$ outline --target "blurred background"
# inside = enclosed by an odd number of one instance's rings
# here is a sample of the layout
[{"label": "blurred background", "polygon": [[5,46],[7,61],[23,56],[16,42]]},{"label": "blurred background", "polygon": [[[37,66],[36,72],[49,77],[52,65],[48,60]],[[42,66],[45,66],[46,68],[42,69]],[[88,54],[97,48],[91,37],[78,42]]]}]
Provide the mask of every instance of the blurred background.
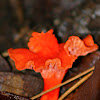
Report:
[{"label": "blurred background", "polygon": [[32,32],[36,31],[39,32],[43,31],[45,32],[52,28],[53,30],[54,28],[54,33],[57,37],[60,43],[61,42],[65,42],[67,39],[69,35],[77,35],[81,37],[82,37],[88,34],[92,34],[92,36],[94,36],[95,41],[99,46],[100,44],[100,0],[0,0],[0,53],[5,51],[9,48],[27,47],[27,45],[26,45]]},{"label": "blurred background", "polygon": [[[28,48],[27,46],[27,42],[28,42],[30,37],[31,37],[32,32],[36,31],[37,32],[42,32],[40,31],[46,32],[50,29],[52,28],[57,38],[59,43],[64,42],[68,39],[68,37],[72,35],[76,35],[80,37],[80,38],[84,38],[87,34],[91,34],[93,37],[95,41],[99,46],[100,48],[100,0],[0,0],[0,55],[0,100],[4,100],[4,97],[9,98],[5,100],[12,100],[10,99],[15,100],[15,98],[19,98],[19,100],[29,100],[16,95],[19,95],[27,97],[31,97],[39,93],[43,90],[43,80],[40,74],[36,73],[32,70],[26,70],[20,71],[16,70],[15,63],[8,57],[7,50],[10,48]],[[73,68],[69,70],[65,76],[64,81],[74,76],[90,67],[91,67],[96,64],[96,69],[93,76],[90,81],[89,81],[81,87],[81,92],[75,92],[76,90],[71,94],[73,98],[74,98],[72,94],[76,93],[76,99],[73,100],[78,100],[77,98],[83,98],[80,100],[99,100],[100,86],[98,83],[100,83],[100,65],[100,52],[98,51],[84,57],[79,57],[75,62],[73,65]],[[73,83],[66,85],[61,88],[60,95],[64,93],[67,89],[71,87]],[[17,94],[15,95],[10,94],[11,92],[12,93]],[[9,92],[9,93],[4,93],[4,91]],[[95,62],[99,60],[99,63]],[[85,94],[88,93],[87,95]],[[70,99],[65,99],[68,100]]]}]

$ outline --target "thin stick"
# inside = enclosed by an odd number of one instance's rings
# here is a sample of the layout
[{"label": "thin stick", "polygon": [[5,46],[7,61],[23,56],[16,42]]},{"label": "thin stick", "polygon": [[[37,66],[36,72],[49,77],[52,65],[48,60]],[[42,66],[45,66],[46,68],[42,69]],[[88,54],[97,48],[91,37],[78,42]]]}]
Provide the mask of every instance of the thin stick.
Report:
[{"label": "thin stick", "polygon": [[24,20],[23,8],[21,4],[21,0],[10,0],[10,1],[12,8],[13,10],[14,8],[14,14],[15,12],[19,22],[20,23],[22,24]]},{"label": "thin stick", "polygon": [[87,80],[93,73],[92,71],[91,73],[90,73],[85,76],[74,85],[63,94],[58,100],[62,100],[69,94],[79,86]]},{"label": "thin stick", "polygon": [[95,68],[95,66],[91,67],[93,68],[90,68],[87,70],[77,75],[66,81],[53,87],[54,88],[51,88],[35,96],[30,98],[31,99],[33,100],[49,92],[62,86],[71,82],[75,80],[88,73],[94,70]]},{"label": "thin stick", "polygon": [[1,55],[4,57],[5,57],[9,56],[7,51],[3,52]]},{"label": "thin stick", "polygon": [[19,22],[22,24],[24,20],[23,11],[21,4],[21,1],[20,0],[16,0],[16,11]]}]

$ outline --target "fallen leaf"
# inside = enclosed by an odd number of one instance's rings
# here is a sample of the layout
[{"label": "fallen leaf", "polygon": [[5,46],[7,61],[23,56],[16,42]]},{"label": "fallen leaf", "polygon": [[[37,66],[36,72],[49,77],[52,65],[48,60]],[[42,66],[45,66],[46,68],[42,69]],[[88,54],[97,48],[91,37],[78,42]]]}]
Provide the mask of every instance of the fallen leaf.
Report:
[{"label": "fallen leaf", "polygon": [[33,96],[39,93],[43,90],[43,80],[35,76],[29,75],[25,74],[27,75],[19,73],[4,72],[0,72],[0,91],[5,91],[16,94],[17,95],[19,95],[29,97]]}]

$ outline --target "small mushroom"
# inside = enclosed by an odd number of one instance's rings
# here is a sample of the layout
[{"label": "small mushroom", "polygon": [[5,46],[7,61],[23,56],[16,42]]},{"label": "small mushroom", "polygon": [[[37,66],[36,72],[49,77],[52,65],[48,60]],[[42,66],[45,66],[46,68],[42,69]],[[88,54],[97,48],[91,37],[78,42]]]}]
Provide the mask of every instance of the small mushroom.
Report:
[{"label": "small mushroom", "polygon": [[[52,29],[45,33],[41,32],[41,33],[34,32],[33,31],[32,36],[29,41],[28,44],[29,49],[22,48],[16,49],[12,49],[11,47],[8,51],[10,58],[14,60],[15,62],[16,67],[18,70],[31,69],[37,71],[35,72],[40,72],[44,80],[44,91],[56,85],[61,83],[65,74],[69,68],[71,68],[73,63],[78,57],[79,56],[84,56],[89,53],[97,50],[98,48],[99,47],[95,44],[94,43],[93,39],[91,35],[87,36],[86,38],[82,40],[78,37],[77,36],[73,36],[69,37],[69,39],[65,42],[67,43],[61,43],[59,44],[56,38],[53,33],[53,31]],[[57,89],[52,91],[46,94],[41,97],[41,100],[57,100],[59,95],[59,88]]]}]

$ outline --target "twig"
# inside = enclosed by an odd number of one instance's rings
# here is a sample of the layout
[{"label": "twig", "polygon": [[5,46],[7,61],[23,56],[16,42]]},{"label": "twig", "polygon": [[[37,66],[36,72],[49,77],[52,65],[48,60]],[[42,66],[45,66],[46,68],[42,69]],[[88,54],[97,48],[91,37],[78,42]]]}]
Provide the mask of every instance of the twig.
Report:
[{"label": "twig", "polygon": [[62,100],[69,94],[79,86],[87,80],[93,73],[92,71],[91,73],[90,73],[85,76],[74,85],[63,94],[58,100]]},{"label": "twig", "polygon": [[62,86],[71,82],[75,80],[88,73],[94,70],[95,68],[95,66],[91,67],[93,68],[90,68],[87,70],[77,75],[66,81],[53,87],[54,88],[51,88],[35,96],[30,98],[31,99],[33,100],[49,92]]},{"label": "twig", "polygon": [[17,5],[16,3],[17,8],[16,6],[16,11],[18,18],[19,22],[22,23],[23,23],[24,20],[23,11],[22,7],[21,2],[20,0],[16,0]]},{"label": "twig", "polygon": [[10,0],[11,5],[14,11],[15,14],[16,12],[16,16],[20,24],[21,23],[22,24],[24,20],[24,17],[23,8],[21,4],[21,0]]},{"label": "twig", "polygon": [[1,55],[4,57],[5,57],[9,56],[7,51],[3,52]]}]

